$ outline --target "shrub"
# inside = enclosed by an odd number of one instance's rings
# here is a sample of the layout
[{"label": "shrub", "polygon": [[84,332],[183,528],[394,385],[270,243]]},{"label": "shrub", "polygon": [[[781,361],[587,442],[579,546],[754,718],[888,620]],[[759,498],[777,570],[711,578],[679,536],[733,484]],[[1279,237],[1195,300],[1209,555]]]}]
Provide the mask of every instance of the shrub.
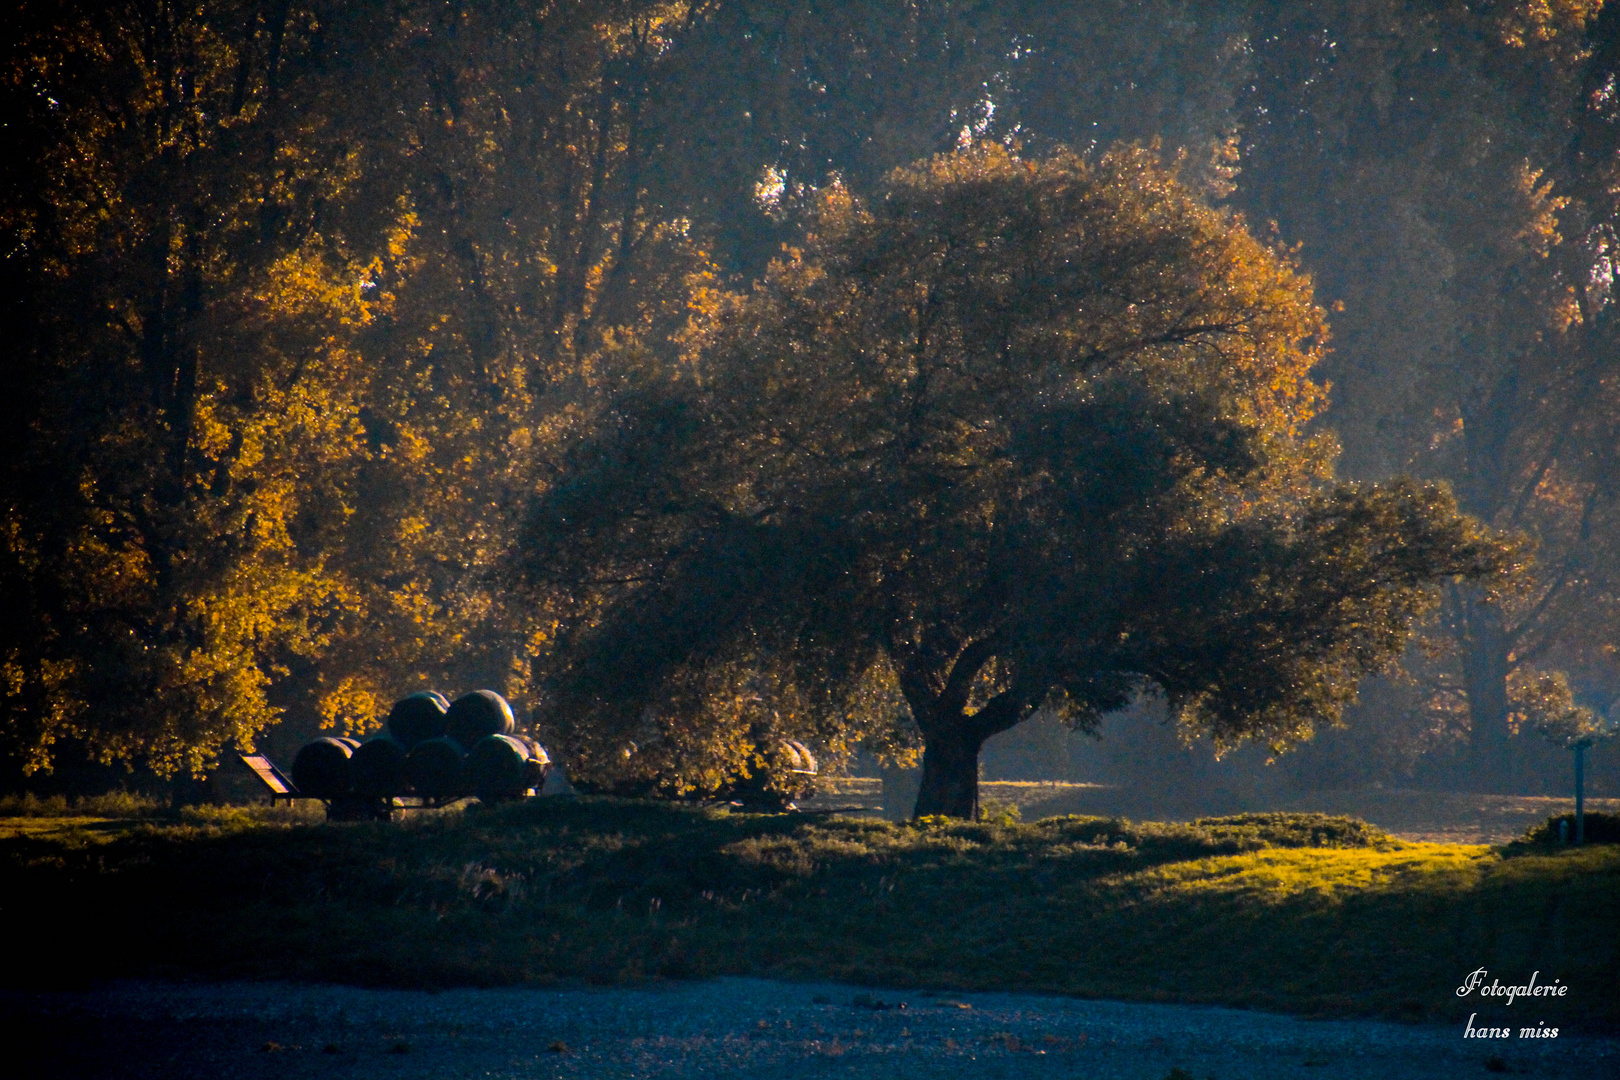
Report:
[{"label": "shrub", "polygon": [[1155,859],[1195,858],[1209,855],[1242,853],[1269,847],[1378,847],[1392,843],[1392,838],[1380,829],[1359,819],[1308,813],[1262,813],[1198,819],[1190,823],[1134,823],[1125,819],[1074,816],[1050,820],[1071,840],[1095,846],[1118,846],[1137,850]]},{"label": "shrub", "polygon": [[[1531,827],[1519,843],[1540,846],[1559,846],[1559,823],[1565,823],[1567,843],[1573,844],[1575,837],[1575,816],[1572,812],[1551,816],[1544,822]],[[1620,843],[1620,814],[1587,811],[1584,815],[1584,839],[1586,843]]]},{"label": "shrub", "polygon": [[1293,813],[1275,812],[1246,814],[1196,819],[1190,825],[1213,836],[1255,836],[1268,845],[1282,847],[1319,847],[1350,848],[1378,846],[1390,842],[1391,837],[1380,828],[1358,818],[1310,813]]}]

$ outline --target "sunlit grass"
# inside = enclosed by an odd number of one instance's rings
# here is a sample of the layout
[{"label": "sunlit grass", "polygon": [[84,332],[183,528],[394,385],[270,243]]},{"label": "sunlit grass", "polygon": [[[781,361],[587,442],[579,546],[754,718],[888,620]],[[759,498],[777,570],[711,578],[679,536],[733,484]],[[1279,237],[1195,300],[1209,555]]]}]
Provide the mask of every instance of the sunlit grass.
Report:
[{"label": "sunlit grass", "polygon": [[[1538,850],[1402,842],[1353,819],[1261,814],[1175,825],[1061,817],[1031,824],[893,824],[867,819],[742,814],[663,804],[561,799],[415,818],[402,823],[330,826],[256,812],[197,811],[178,819],[72,824],[53,832],[0,829],[0,902],[10,916],[85,952],[52,967],[91,976],[140,972],[288,977],[418,986],[748,974],[924,987],[1024,989],[1129,999],[1222,1003],[1321,1013],[1452,1019],[1462,1007],[1451,988],[1481,965],[1505,977],[1559,977],[1576,989],[1557,1014],[1564,1023],[1615,1022],[1620,891],[1620,849]],[[94,938],[70,930],[95,925]]]},{"label": "sunlit grass", "polygon": [[42,797],[31,793],[0,796],[0,819],[27,818],[100,818],[123,819],[161,816],[167,812],[167,805],[152,796],[120,791],[99,795],[70,798],[60,795]]},{"label": "sunlit grass", "polygon": [[68,801],[59,796],[39,800],[32,796],[0,798],[0,838],[52,837],[56,843],[71,845],[111,843],[132,835],[156,833],[174,838],[207,834],[215,835],[265,826],[315,825],[324,822],[324,811],[320,804],[310,801],[274,806],[186,806],[175,809],[148,797],[119,794]]},{"label": "sunlit grass", "polygon": [[1419,878],[1432,887],[1435,874],[1471,874],[1479,869],[1479,863],[1496,861],[1495,849],[1482,845],[1402,844],[1386,850],[1268,850],[1238,857],[1193,860],[1160,867],[1135,875],[1166,891],[1193,892],[1235,892],[1262,904],[1307,894],[1327,899],[1352,891],[1412,884]]}]

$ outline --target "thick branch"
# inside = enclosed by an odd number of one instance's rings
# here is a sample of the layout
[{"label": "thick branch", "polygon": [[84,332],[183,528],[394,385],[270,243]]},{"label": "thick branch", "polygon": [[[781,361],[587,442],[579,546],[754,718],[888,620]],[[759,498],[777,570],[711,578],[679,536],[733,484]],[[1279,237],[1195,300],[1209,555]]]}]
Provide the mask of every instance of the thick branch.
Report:
[{"label": "thick branch", "polygon": [[952,665],[950,673],[936,703],[940,716],[956,716],[961,714],[966,707],[973,682],[979,672],[994,654],[996,646],[994,635],[972,642],[959,653]]},{"label": "thick branch", "polygon": [[1030,707],[1029,696],[1025,687],[1015,686],[1008,690],[996,695],[975,713],[965,719],[972,732],[981,741],[1014,727],[1026,717]]}]

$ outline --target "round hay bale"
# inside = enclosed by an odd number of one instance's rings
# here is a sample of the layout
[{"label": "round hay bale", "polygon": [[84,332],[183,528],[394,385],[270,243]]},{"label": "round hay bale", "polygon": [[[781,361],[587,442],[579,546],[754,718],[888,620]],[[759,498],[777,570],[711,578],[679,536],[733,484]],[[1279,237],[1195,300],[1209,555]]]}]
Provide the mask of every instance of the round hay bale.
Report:
[{"label": "round hay bale", "polygon": [[548,751],[537,741],[530,739],[529,744],[531,753],[527,766],[527,787],[539,791],[545,783],[552,766]]},{"label": "round hay bale", "polygon": [[532,785],[530,763],[533,759],[532,749],[527,740],[507,735],[488,735],[477,741],[467,755],[465,767],[468,784],[480,799],[487,802],[522,796]]},{"label": "round hay bale", "polygon": [[407,787],[405,768],[408,751],[402,742],[388,735],[381,735],[365,742],[350,757],[350,771],[355,792],[361,796],[376,797],[388,797],[403,793]]},{"label": "round hay bale", "polygon": [[804,743],[794,740],[786,740],[781,745],[781,749],[790,771],[810,775],[816,775],[818,771],[817,762],[813,754]]},{"label": "round hay bale", "polygon": [[341,739],[325,737],[306,744],[298,752],[293,763],[292,780],[301,794],[326,799],[340,797],[351,789],[350,758],[354,750]]},{"label": "round hay bale", "polygon": [[463,770],[465,754],[459,743],[447,737],[423,740],[409,751],[405,764],[405,777],[417,794],[429,798],[448,798],[464,793]]},{"label": "round hay bale", "polygon": [[490,735],[512,735],[515,728],[514,717],[510,706],[503,697],[491,690],[479,690],[460,697],[451,705],[445,716],[445,734],[469,749],[481,739]]},{"label": "round hay bale", "polygon": [[409,696],[394,704],[387,719],[387,731],[408,749],[425,740],[445,735],[445,717],[448,707],[446,699],[436,692],[421,692]]},{"label": "round hay bale", "polygon": [[360,739],[344,736],[346,737],[337,737],[337,740],[350,748],[351,753],[359,748],[362,744]]}]

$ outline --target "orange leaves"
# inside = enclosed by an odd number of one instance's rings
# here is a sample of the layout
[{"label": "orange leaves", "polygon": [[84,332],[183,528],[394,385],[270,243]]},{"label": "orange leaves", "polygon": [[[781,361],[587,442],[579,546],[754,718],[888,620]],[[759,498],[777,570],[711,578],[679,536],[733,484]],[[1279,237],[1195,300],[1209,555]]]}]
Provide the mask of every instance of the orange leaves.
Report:
[{"label": "orange leaves", "polygon": [[1553,180],[1543,179],[1544,170],[1533,167],[1526,161],[1519,164],[1514,180],[1514,190],[1523,203],[1516,215],[1520,230],[1512,237],[1535,255],[1545,258],[1562,239],[1558,232],[1558,215],[1570,202],[1569,197],[1553,195]]}]

